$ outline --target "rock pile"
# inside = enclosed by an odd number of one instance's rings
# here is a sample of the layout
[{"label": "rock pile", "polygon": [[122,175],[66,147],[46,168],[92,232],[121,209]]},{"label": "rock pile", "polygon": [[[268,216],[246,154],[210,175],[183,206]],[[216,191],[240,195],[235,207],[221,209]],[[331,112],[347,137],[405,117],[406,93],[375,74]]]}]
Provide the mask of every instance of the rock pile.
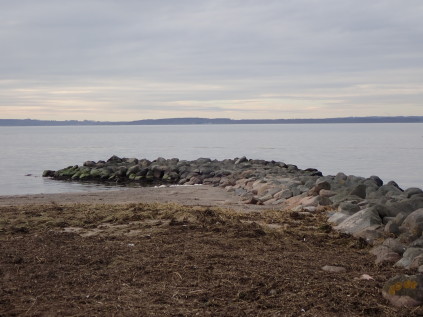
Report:
[{"label": "rock pile", "polygon": [[303,170],[294,165],[271,161],[248,159],[244,157],[219,161],[203,158],[191,161],[159,158],[152,161],[145,159],[112,157],[108,160],[96,162],[88,161],[81,166],[71,166],[57,171],[45,170],[43,176],[64,180],[151,184],[172,184],[187,185],[202,184],[222,187],[241,197],[245,203],[266,205],[298,212],[313,212],[324,210],[328,212],[328,220],[335,229],[362,239],[374,246],[371,252],[375,255],[377,264],[390,263],[396,266],[423,272],[423,191],[418,188],[401,189],[395,182],[391,181],[385,184],[377,175],[367,178],[339,173],[334,176],[323,176],[321,172],[312,168]]}]

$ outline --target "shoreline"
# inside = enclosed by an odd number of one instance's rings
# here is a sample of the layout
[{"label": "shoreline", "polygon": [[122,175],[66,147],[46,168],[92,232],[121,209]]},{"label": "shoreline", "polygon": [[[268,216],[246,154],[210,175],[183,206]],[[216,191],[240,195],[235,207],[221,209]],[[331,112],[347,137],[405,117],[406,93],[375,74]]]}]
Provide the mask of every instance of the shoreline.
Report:
[{"label": "shoreline", "polygon": [[139,187],[135,188],[120,188],[115,190],[61,193],[43,194],[11,195],[6,195],[0,196],[0,207],[30,205],[63,204],[113,204],[146,203],[172,203],[189,206],[201,206],[231,208],[237,210],[261,210],[266,207],[260,206],[248,205],[242,202],[240,198],[222,188],[203,185],[200,186]]}]

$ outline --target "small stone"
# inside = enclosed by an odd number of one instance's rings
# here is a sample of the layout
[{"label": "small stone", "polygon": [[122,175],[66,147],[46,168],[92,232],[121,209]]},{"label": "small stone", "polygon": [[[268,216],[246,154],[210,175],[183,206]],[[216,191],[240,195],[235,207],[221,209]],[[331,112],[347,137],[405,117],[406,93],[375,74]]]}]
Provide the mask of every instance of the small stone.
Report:
[{"label": "small stone", "polygon": [[346,272],[346,268],[339,266],[334,266],[326,265],[322,267],[322,270],[331,273],[344,273]]}]

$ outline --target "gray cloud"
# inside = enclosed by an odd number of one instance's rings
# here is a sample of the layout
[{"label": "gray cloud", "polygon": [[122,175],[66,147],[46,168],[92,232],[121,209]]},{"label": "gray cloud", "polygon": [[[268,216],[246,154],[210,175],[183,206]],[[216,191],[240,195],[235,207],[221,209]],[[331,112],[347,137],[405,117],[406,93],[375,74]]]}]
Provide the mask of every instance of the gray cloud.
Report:
[{"label": "gray cloud", "polygon": [[15,117],[26,111],[32,117],[48,115],[38,109],[55,109],[51,113],[58,119],[103,119],[105,109],[118,115],[117,120],[135,116],[161,117],[186,113],[219,117],[225,114],[240,117],[244,105],[246,115],[254,116],[254,109],[260,117],[291,116],[323,117],[335,112],[340,116],[359,115],[374,115],[387,111],[393,115],[422,115],[423,73],[423,34],[423,3],[417,0],[397,1],[308,0],[280,1],[139,1],[88,0],[60,1],[47,0],[0,1],[0,61],[0,109],[4,114],[0,116]]}]

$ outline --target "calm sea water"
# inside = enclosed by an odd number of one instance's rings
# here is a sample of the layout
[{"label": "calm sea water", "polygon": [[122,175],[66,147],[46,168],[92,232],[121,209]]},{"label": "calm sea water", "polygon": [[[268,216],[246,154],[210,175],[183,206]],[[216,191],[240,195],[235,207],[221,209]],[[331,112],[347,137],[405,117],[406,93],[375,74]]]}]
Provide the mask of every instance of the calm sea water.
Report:
[{"label": "calm sea water", "polygon": [[86,191],[112,189],[103,186],[54,181],[40,177],[44,169],[56,170],[70,165],[81,164],[87,160],[107,160],[111,155],[152,159],[159,157],[170,158],[176,157],[189,160],[201,157],[209,157],[215,159],[233,158],[245,155],[249,158],[281,161],[296,165],[302,168],[314,167],[322,171],[324,175],[334,175],[339,172],[366,177],[376,174],[385,181],[394,180],[403,188],[423,186],[423,124],[312,124],[290,125],[203,125],[181,126],[82,126],[60,127],[0,127],[0,195]]}]

